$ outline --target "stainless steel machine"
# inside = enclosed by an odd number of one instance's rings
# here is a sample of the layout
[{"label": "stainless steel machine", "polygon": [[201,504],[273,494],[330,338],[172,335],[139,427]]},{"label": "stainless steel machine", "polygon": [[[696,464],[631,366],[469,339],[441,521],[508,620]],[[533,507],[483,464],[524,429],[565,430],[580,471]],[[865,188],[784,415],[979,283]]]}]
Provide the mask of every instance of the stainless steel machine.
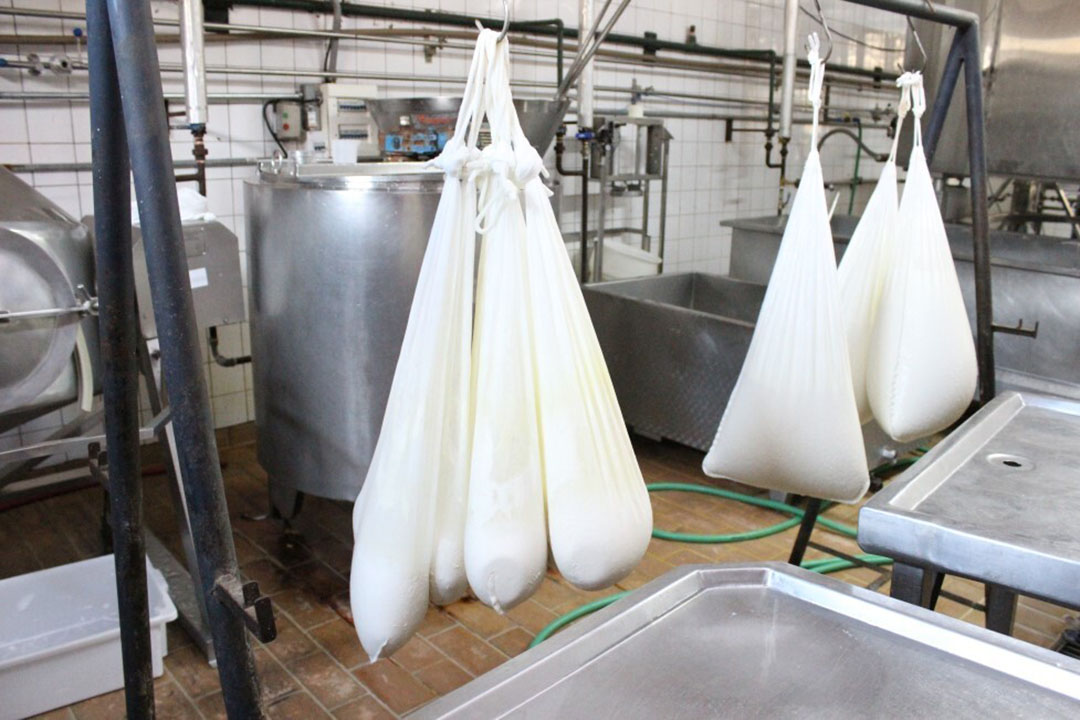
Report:
[{"label": "stainless steel machine", "polygon": [[341,166],[287,162],[264,162],[258,178],[245,186],[248,245],[251,329],[258,457],[269,476],[271,498],[277,511],[289,518],[297,511],[301,492],[350,502],[359,493],[378,437],[419,270],[441,192],[443,173],[416,163],[373,163]]},{"label": "stainless steel machine", "polygon": [[[1075,74],[1080,55],[1080,3],[1063,0],[944,0],[939,3],[977,12],[982,26],[982,68],[986,100],[984,104],[987,170],[993,174],[1067,180],[1080,179],[1080,128],[1074,120],[1080,112],[1080,93],[1076,89]],[[967,135],[963,97],[954,96],[931,167],[936,171],[956,175],[968,175]],[[934,98],[952,36],[951,27],[916,19],[915,26],[928,55],[923,69],[928,98]],[[914,42],[907,43],[906,67],[917,68],[924,64]],[[899,157],[907,157],[908,151],[902,149]]]},{"label": "stainless steel machine", "polygon": [[96,319],[88,316],[93,307],[90,297],[94,287],[94,260],[91,239],[85,227],[9,171],[0,168],[0,433],[79,399],[87,409],[94,390],[98,360]]}]

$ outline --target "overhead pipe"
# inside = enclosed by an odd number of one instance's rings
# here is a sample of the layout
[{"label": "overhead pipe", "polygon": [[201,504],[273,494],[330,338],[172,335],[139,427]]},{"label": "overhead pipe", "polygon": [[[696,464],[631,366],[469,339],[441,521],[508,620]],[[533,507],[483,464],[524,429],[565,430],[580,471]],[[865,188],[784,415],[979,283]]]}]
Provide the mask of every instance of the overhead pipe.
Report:
[{"label": "overhead pipe", "polygon": [[139,377],[136,359],[138,320],[135,305],[135,286],[131,239],[129,164],[119,83],[115,63],[108,11],[104,0],[87,1],[91,102],[91,149],[95,161],[93,171],[95,246],[105,428],[108,453],[108,496],[111,523],[127,717],[137,720],[154,718],[154,690],[145,543],[143,533],[142,481],[140,460]]}]

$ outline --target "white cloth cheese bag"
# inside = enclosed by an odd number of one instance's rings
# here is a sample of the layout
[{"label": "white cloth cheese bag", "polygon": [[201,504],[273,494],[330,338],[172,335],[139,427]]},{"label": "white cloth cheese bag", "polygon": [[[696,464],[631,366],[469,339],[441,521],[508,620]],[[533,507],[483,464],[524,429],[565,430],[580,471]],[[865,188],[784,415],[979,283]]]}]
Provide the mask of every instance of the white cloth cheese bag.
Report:
[{"label": "white cloth cheese bag", "polygon": [[881,293],[892,257],[896,231],[898,207],[896,158],[897,146],[904,118],[910,108],[910,73],[906,73],[897,81],[901,88],[896,129],[891,152],[882,170],[877,184],[858,223],[839,265],[838,278],[854,392],[861,422],[865,424],[873,418],[866,390],[866,373],[868,356]]},{"label": "white cloth cheese bag", "polygon": [[815,112],[809,153],[746,358],[711,447],[702,464],[708,476],[728,478],[754,486],[846,502],[858,501],[868,488],[869,476],[852,382],[819,154],[816,149],[817,121],[824,65],[819,59],[817,37],[811,35],[809,59],[811,69],[809,97]]},{"label": "white cloth cheese bag", "polygon": [[542,582],[547,562],[547,541],[528,288],[526,274],[526,231],[512,139],[514,111],[506,77],[507,42],[497,46],[487,83],[486,104],[492,141],[481,153],[481,208],[478,219],[482,240],[474,326],[473,363],[473,434],[465,538],[465,564],[469,584],[478,599],[501,612],[527,599]]},{"label": "white cloth cheese bag", "polygon": [[976,388],[978,371],[973,337],[924,150],[919,119],[925,109],[925,96],[920,76],[912,88],[915,138],[899,210],[895,251],[880,299],[867,366],[867,391],[871,409],[880,426],[897,441],[911,441],[946,428],[962,416],[971,402]]},{"label": "white cloth cheese bag", "polygon": [[513,118],[517,181],[524,185],[527,267],[530,319],[533,334],[534,362],[549,538],[553,560],[564,578],[577,587],[593,590],[609,586],[626,576],[642,559],[653,531],[651,505],[598,341],[549,199],[550,194],[540,179],[542,159],[526,138],[515,114]]},{"label": "white cloth cheese bag", "polygon": [[478,155],[476,140],[482,118],[483,82],[497,33],[483,30],[478,41],[455,134],[435,163],[447,174],[418,281],[381,431],[369,470],[353,511],[354,547],[350,580],[350,599],[355,628],[365,650],[373,661],[398,649],[408,640],[427,612],[430,590],[437,602],[453,602],[466,591],[463,548],[469,446],[470,338],[475,239],[476,199],[475,179],[469,171],[470,159]]}]

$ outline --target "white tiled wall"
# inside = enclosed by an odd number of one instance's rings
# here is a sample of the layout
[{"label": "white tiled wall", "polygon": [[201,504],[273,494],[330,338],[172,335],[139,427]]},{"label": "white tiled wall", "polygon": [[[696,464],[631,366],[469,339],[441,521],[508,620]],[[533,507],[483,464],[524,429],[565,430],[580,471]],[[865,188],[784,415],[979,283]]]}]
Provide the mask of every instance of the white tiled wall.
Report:
[{"label": "white tiled wall", "polygon": [[[763,135],[737,131],[732,142],[724,142],[724,123],[713,119],[669,119],[672,142],[668,212],[667,271],[726,272],[729,260],[729,231],[718,224],[721,220],[774,213],[777,205],[778,171],[764,167]],[[662,39],[684,41],[688,27],[694,24],[698,43],[714,46],[782,50],[783,0],[748,0],[725,2],[678,0],[634,0],[616,25],[615,32],[639,36],[652,30]],[[17,102],[0,99],[0,164],[46,163],[90,160],[89,115],[85,101]],[[430,62],[417,46],[374,42],[340,44],[338,71],[398,75],[406,79],[355,81],[375,84],[387,97],[460,93],[457,83],[417,81],[424,77],[462,78],[467,69],[468,53],[457,49],[441,49]],[[594,78],[597,85],[629,88],[632,81],[657,91],[765,101],[768,89],[762,79],[601,63]],[[321,64],[324,47],[321,41],[293,40],[220,42],[211,37],[206,44],[207,67],[219,66],[314,70]],[[263,127],[258,102],[211,104],[207,140],[211,158],[267,156],[273,147]],[[876,46],[901,48],[905,25],[899,17],[833,0],[822,2],[832,28]],[[250,368],[219,368],[206,361],[215,420],[219,427],[254,419]],[[242,181],[254,172],[248,167],[209,169],[208,196],[211,210],[240,237],[242,256],[245,252]],[[89,172],[25,174],[24,178],[77,218],[93,212]],[[17,45],[0,45],[0,58],[24,57],[30,51],[49,58],[59,47],[34,45],[31,35],[71,33],[85,23],[0,16],[0,35],[28,36]],[[208,92],[294,93],[297,83],[317,79],[210,72]],[[0,91],[86,91],[86,74],[32,76],[18,70],[0,69]],[[330,27],[330,17],[284,11],[236,7],[231,11],[230,22],[309,29]],[[561,17],[569,27],[577,27],[577,0],[520,0],[512,3],[514,20]],[[869,49],[838,37],[831,62],[893,69],[900,54]],[[499,0],[399,0],[387,4],[495,17],[502,13]],[[714,114],[765,114],[761,106],[720,107],[706,100],[684,105],[673,99],[653,97],[646,100],[649,110]],[[839,138],[822,152],[826,179],[845,179],[851,176],[854,144]],[[526,54],[514,56],[514,80],[554,82],[553,59]],[[883,108],[894,100],[891,93],[860,93],[835,89],[832,99],[837,106]],[[0,5],[84,12],[84,0],[0,0]],[[220,330],[223,353],[245,354],[250,346],[246,324]],[[609,225],[640,223],[639,202],[619,198],[609,210]],[[577,230],[577,182],[565,182],[562,220],[567,230]],[[808,126],[799,125],[793,141],[788,176],[797,177],[809,137]],[[604,90],[597,95],[596,109],[625,107],[629,96]],[[180,129],[173,133],[174,158],[190,159],[190,135]],[[179,46],[170,43],[159,50],[161,63],[180,63]],[[344,28],[386,27],[394,23],[345,18]],[[182,77],[177,73],[164,73],[165,92],[182,92]],[[868,144],[887,151],[889,141],[878,131],[866,131]],[[545,97],[550,90],[520,85],[514,91],[522,97]],[[158,17],[176,17],[175,3],[153,2]],[[85,48],[72,43],[62,49],[70,56],[85,59]],[[817,27],[805,14],[800,15],[800,37]],[[863,156],[862,176],[874,178],[878,169]],[[847,208],[847,189],[841,192],[841,211]],[[35,424],[47,423],[60,424],[60,414]],[[175,34],[175,28],[162,26],[160,33]]]}]

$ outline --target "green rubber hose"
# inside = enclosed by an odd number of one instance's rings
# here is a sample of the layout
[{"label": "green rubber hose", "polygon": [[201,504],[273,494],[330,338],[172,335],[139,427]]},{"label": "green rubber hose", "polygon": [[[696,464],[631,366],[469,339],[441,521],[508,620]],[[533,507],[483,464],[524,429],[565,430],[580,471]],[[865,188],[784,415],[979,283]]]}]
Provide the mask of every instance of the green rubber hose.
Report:
[{"label": "green rubber hose", "polygon": [[[758,539],[779,533],[798,525],[806,511],[783,502],[714,487],[687,483],[666,482],[646,484],[648,492],[672,491],[689,492],[710,495],[770,509],[788,514],[792,517],[782,522],[763,528],[738,533],[722,534],[702,534],[680,533],[654,528],[652,533],[653,537],[680,542],[707,544],[732,543]],[[824,517],[818,516],[818,523],[827,529],[849,537],[856,537],[856,531],[854,527]]]}]

